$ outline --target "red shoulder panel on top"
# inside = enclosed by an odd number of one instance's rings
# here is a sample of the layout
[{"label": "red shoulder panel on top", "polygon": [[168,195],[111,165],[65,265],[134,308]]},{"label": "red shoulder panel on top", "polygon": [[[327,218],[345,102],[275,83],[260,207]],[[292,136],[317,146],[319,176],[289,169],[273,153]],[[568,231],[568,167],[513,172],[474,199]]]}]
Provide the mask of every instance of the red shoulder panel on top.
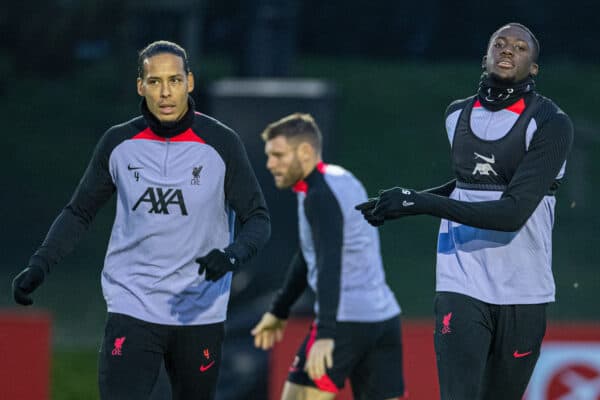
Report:
[{"label": "red shoulder panel on top", "polygon": [[[170,137],[170,141],[175,142],[192,142],[205,143],[205,141],[194,133],[191,128],[190,128],[182,133],[171,138]],[[147,128],[135,135],[132,139],[138,139],[153,140],[165,142],[166,138],[160,136],[154,133],[150,128]]]}]

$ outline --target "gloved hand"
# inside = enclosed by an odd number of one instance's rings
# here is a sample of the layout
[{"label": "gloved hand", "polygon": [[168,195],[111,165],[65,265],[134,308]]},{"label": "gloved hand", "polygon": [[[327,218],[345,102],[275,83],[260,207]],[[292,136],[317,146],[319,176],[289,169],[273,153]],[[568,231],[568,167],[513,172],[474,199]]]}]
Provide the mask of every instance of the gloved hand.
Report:
[{"label": "gloved hand", "polygon": [[235,269],[237,265],[237,261],[234,257],[219,249],[213,249],[206,255],[195,260],[199,265],[198,274],[200,275],[206,272],[205,279],[208,281],[216,281],[223,277],[226,273]]},{"label": "gloved hand", "polygon": [[368,223],[376,227],[384,224],[385,220],[397,219],[406,216],[420,214],[424,212],[423,205],[424,201],[420,193],[410,189],[406,189],[398,187],[380,191],[379,197],[371,198],[366,202],[356,205],[355,208],[361,212]]},{"label": "gloved hand", "polygon": [[366,221],[373,226],[377,227],[384,224],[385,218],[383,217],[373,215],[373,211],[376,205],[380,198],[371,198],[367,201],[359,204],[355,206],[355,209],[361,212]]},{"label": "gloved hand", "polygon": [[30,294],[38,288],[43,282],[45,278],[45,272],[40,266],[29,266],[22,271],[12,280],[12,288],[14,300],[19,304],[27,306],[33,304],[33,301]]},{"label": "gloved hand", "polygon": [[411,189],[407,189],[399,187],[395,187],[381,192],[380,191],[379,198],[372,211],[373,216],[388,219],[393,219],[405,216],[414,215],[423,213],[423,199],[421,194]]}]

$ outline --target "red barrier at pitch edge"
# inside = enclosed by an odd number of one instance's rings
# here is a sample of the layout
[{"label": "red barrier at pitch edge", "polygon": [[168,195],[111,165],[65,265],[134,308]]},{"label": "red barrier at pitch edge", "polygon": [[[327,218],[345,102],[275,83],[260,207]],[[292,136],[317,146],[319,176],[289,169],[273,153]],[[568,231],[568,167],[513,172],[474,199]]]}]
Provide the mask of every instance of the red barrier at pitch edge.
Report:
[{"label": "red barrier at pitch edge", "polygon": [[40,312],[19,312],[2,310],[0,314],[0,399],[29,400],[49,400],[50,358],[50,335],[51,319],[48,313]]}]

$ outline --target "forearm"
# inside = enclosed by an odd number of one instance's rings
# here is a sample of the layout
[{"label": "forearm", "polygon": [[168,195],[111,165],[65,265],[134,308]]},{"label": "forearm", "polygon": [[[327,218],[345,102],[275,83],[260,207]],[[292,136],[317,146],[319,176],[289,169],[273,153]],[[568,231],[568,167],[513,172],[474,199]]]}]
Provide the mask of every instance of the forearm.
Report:
[{"label": "forearm", "polygon": [[277,293],[271,308],[270,312],[278,318],[281,319],[286,319],[289,317],[290,309],[295,302],[305,290],[307,286],[307,268],[306,263],[302,255],[300,250],[293,257],[287,272],[283,286]]},{"label": "forearm", "polygon": [[268,213],[264,207],[258,207],[246,221],[240,224],[240,229],[234,241],[225,250],[234,256],[238,261],[242,263],[247,261],[257,254],[258,251],[268,242],[271,233],[270,224],[270,218]]},{"label": "forearm", "polygon": [[449,197],[453,190],[455,189],[456,185],[456,179],[454,179],[440,186],[435,187],[427,189],[420,191],[420,193],[428,193],[436,195],[445,197]]},{"label": "forearm", "polygon": [[42,244],[30,258],[28,265],[33,265],[41,267],[48,273],[51,267],[59,263],[65,256],[71,252],[84,232],[88,229],[89,223],[84,219],[74,213],[72,208],[67,206],[57,217],[51,226]]},{"label": "forearm", "polygon": [[[331,262],[328,264],[321,264],[324,268],[318,271],[317,286],[317,300],[319,304],[317,318],[317,338],[335,338],[337,314],[339,303],[341,284],[341,259],[340,262]],[[334,260],[337,255],[331,253],[330,260]]]},{"label": "forearm", "polygon": [[457,222],[462,224],[484,229],[513,232],[521,228],[535,209],[541,198],[535,196],[518,200],[512,197],[505,197],[495,201],[472,202],[459,201],[436,195],[427,193],[422,194],[423,202],[423,213]]}]

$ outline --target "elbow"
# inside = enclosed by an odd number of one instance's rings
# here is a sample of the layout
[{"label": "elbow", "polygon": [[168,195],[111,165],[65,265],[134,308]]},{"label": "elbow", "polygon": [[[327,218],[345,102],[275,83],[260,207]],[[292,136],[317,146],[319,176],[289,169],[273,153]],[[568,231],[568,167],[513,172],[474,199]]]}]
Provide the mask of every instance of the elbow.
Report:
[{"label": "elbow", "polygon": [[263,232],[264,242],[266,243],[270,239],[271,233],[271,220],[270,216],[268,212],[265,212],[261,217],[262,221],[261,222],[263,226]]},{"label": "elbow", "polygon": [[530,216],[517,215],[513,215],[515,214],[499,219],[501,220],[495,230],[507,232],[516,232],[520,230],[526,223]]},{"label": "elbow", "polygon": [[265,245],[270,239],[271,235],[271,227],[270,218],[267,218],[265,224],[264,241]]},{"label": "elbow", "polygon": [[254,213],[247,218],[241,220],[243,226],[248,226],[250,231],[254,232],[254,234],[257,239],[257,243],[260,243],[260,247],[267,243],[271,236],[271,219],[269,213],[265,210],[263,211]]},{"label": "elbow", "polygon": [[256,219],[256,223],[258,227],[257,244],[257,250],[262,249],[268,242],[271,236],[271,223],[270,218],[268,214],[264,214]]},{"label": "elbow", "polygon": [[539,201],[525,201],[528,199],[519,198],[509,195],[502,199],[509,202],[507,207],[505,207],[502,213],[498,215],[499,226],[496,230],[508,232],[515,232],[520,230],[527,222],[537,206]]},{"label": "elbow", "polygon": [[80,221],[83,225],[88,226],[91,224],[95,216],[95,213],[78,206],[71,201],[62,211],[69,214],[76,219]]},{"label": "elbow", "polygon": [[506,223],[502,223],[496,230],[500,231],[509,232],[516,232],[520,230],[525,224],[526,221],[510,221]]}]

